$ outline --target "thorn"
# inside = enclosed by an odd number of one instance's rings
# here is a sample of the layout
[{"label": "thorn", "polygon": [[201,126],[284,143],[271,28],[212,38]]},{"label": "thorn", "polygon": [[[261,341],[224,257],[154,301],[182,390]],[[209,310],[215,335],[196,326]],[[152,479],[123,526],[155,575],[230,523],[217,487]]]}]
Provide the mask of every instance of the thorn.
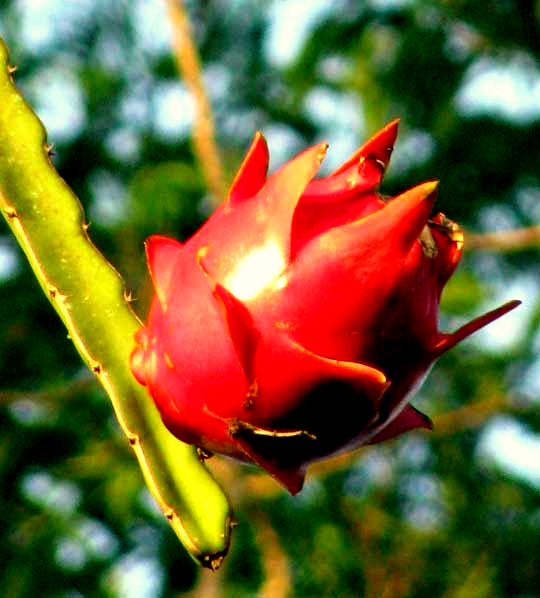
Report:
[{"label": "thorn", "polygon": [[208,555],[204,555],[202,564],[206,567],[214,571],[218,570],[222,563],[224,557],[222,555],[218,556]]},{"label": "thorn", "polygon": [[201,463],[204,463],[205,461],[213,456],[213,453],[201,447],[197,446],[196,449],[198,458]]},{"label": "thorn", "polygon": [[48,144],[47,142],[44,146],[45,151],[48,157],[51,157],[55,155],[55,147],[54,143]]},{"label": "thorn", "polygon": [[18,215],[14,207],[9,207],[5,209],[5,213],[8,218],[13,219],[18,218]]},{"label": "thorn", "polygon": [[19,68],[15,65],[9,65],[8,64],[7,69],[9,75],[13,75],[18,69]]},{"label": "thorn", "polygon": [[95,361],[91,361],[91,362],[90,366],[92,371],[97,375],[101,375],[103,371],[103,367],[102,366],[99,362]]},{"label": "thorn", "polygon": [[132,303],[133,301],[133,297],[131,289],[127,289],[125,287],[123,291],[123,295],[124,301],[126,301],[128,303]]},{"label": "thorn", "polygon": [[66,295],[62,294],[59,290],[58,288],[51,284],[47,284],[47,290],[49,295],[51,299],[59,303],[60,305],[66,299]]}]

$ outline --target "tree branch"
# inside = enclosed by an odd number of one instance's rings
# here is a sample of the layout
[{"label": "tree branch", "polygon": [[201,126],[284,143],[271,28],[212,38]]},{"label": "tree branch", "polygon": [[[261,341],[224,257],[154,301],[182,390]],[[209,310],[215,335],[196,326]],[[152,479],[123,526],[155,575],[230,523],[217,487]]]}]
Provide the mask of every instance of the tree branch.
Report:
[{"label": "tree branch", "polygon": [[469,233],[465,233],[465,247],[469,250],[486,250],[502,252],[515,252],[529,249],[540,248],[540,226],[533,226],[525,228],[481,234]]},{"label": "tree branch", "polygon": [[206,184],[212,195],[212,202],[215,207],[223,200],[226,191],[221,157],[215,139],[215,129],[211,108],[202,77],[200,62],[194,42],[188,17],[182,0],[168,0],[169,17],[172,29],[172,42],[178,70],[181,75],[193,98],[195,109],[195,119],[192,137],[194,153],[201,167]]}]

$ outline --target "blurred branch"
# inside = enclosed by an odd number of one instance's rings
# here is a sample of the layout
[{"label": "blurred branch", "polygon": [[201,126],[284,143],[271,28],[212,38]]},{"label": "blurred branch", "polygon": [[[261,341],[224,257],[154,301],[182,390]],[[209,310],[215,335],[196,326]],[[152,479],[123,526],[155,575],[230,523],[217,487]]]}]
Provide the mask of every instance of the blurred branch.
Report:
[{"label": "blurred branch", "polygon": [[[394,516],[377,506],[377,501],[363,503],[359,513],[358,505],[343,497],[339,503],[341,512],[348,522],[350,533],[355,541],[359,557],[364,554],[365,564],[362,568],[365,578],[364,598],[393,598],[412,595],[411,590],[414,584],[422,574],[423,539],[428,536],[421,536],[412,526],[404,525],[403,520]],[[380,559],[381,549],[384,545],[388,551],[388,537],[392,538],[393,550],[386,553],[386,558]]]},{"label": "blurred branch", "polygon": [[466,405],[434,418],[434,428],[433,433],[439,436],[449,436],[463,430],[477,427],[483,424],[492,415],[515,408],[512,401],[503,394],[498,394],[485,400]]},{"label": "blurred branch", "polygon": [[465,247],[470,250],[487,250],[503,252],[509,252],[520,251],[540,247],[540,226],[533,226],[524,228],[483,234],[466,233],[465,238]]},{"label": "blurred branch", "polygon": [[193,139],[194,151],[199,162],[207,185],[213,197],[212,202],[215,207],[224,197],[226,192],[221,157],[215,139],[215,128],[210,104],[203,81],[200,62],[194,42],[188,16],[186,12],[183,0],[168,0],[169,17],[172,29],[172,42],[178,69],[194,100],[195,112],[195,119],[193,133]]},{"label": "blurred branch", "polygon": [[206,570],[201,570],[199,573],[199,577],[197,583],[193,589],[188,592],[180,594],[184,598],[220,598],[223,594],[222,581],[222,577],[214,574],[214,572]]},{"label": "blurred branch", "polygon": [[262,510],[258,510],[256,517],[257,525],[257,542],[260,548],[262,555],[261,561],[264,567],[265,580],[260,589],[258,595],[262,598],[285,598],[290,595],[292,587],[288,558],[281,545],[277,534],[267,517]]},{"label": "blurred branch", "polygon": [[[269,476],[260,472],[252,473],[253,469],[230,459],[218,455],[209,460],[209,467],[216,478],[229,489],[235,504],[245,512],[249,513],[249,517],[257,532],[256,542],[260,552],[264,580],[257,593],[260,598],[285,598],[291,595],[292,583],[288,556],[280,542],[280,538],[274,529],[265,509],[260,503],[260,499],[285,493],[284,489],[273,479]],[[189,598],[195,598],[195,595],[189,594]]]}]

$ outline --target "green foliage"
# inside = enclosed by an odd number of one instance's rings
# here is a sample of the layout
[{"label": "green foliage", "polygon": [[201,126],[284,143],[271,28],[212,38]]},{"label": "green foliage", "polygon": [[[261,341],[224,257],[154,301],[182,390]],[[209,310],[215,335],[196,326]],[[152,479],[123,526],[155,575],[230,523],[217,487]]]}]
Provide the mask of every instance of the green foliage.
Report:
[{"label": "green foliage", "polygon": [[[416,434],[358,452],[357,457],[314,470],[300,496],[291,498],[251,468],[213,458],[215,471],[231,493],[239,522],[223,570],[209,578],[196,569],[154,507],[101,389],[83,374],[80,359],[21,256],[5,224],[0,225],[0,371],[2,378],[0,421],[0,586],[5,596],[174,596],[192,589],[192,595],[356,596],[477,597],[537,596],[540,583],[540,475],[533,472],[540,429],[538,354],[538,248],[511,253],[469,250],[444,297],[442,323],[448,330],[504,299],[517,298],[525,302],[496,336],[483,333],[447,354],[434,368],[415,403],[435,418],[435,432]],[[256,129],[268,135],[271,153],[284,160],[306,144],[326,138],[330,143],[328,160],[336,164],[374,131],[396,116],[401,117],[400,136],[382,191],[393,193],[435,176],[441,180],[438,208],[473,232],[495,232],[537,224],[540,217],[539,111],[516,111],[505,83],[491,84],[491,103],[484,106],[479,92],[474,109],[460,99],[474,73],[508,69],[513,81],[538,80],[540,25],[537,2],[482,2],[471,0],[327,3],[317,18],[279,8],[288,1],[187,2],[205,73],[229,181]],[[0,29],[19,68],[16,82],[43,119],[55,146],[54,165],[80,198],[90,221],[92,238],[129,282],[140,317],[145,315],[150,294],[142,243],[150,232],[188,237],[207,214],[206,191],[189,142],[189,101],[176,73],[166,34],[168,17],[153,3],[67,3],[50,22],[38,11],[8,0],[0,9]],[[528,443],[529,468],[503,465],[521,458],[503,431],[515,426]],[[59,70],[64,81],[68,73],[80,94],[80,103],[54,91],[47,76]],[[268,52],[270,33],[276,26],[286,29],[277,46],[299,49],[286,60],[274,60]],[[41,39],[28,24],[32,16],[46,24]],[[520,103],[537,93],[522,83]]]}]

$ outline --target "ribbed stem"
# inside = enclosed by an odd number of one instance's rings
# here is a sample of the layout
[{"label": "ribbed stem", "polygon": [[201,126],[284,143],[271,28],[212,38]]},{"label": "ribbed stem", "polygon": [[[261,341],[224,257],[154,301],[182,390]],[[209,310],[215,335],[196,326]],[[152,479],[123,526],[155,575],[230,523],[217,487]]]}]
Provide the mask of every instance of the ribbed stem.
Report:
[{"label": "ribbed stem", "polygon": [[13,85],[6,46],[0,39],[0,209],[22,248],[44,292],[63,321],[78,352],[106,390],[111,400],[119,422],[138,459],[149,488],[177,534],[193,557],[206,566],[216,569],[228,547],[231,517],[228,503],[220,487],[199,460],[194,448],[180,442],[167,432],[152,401],[144,389],[136,383],[129,369],[129,357],[133,344],[133,335],[140,325],[129,306],[121,278],[90,241],[80,202],[51,165],[44,128]]}]

